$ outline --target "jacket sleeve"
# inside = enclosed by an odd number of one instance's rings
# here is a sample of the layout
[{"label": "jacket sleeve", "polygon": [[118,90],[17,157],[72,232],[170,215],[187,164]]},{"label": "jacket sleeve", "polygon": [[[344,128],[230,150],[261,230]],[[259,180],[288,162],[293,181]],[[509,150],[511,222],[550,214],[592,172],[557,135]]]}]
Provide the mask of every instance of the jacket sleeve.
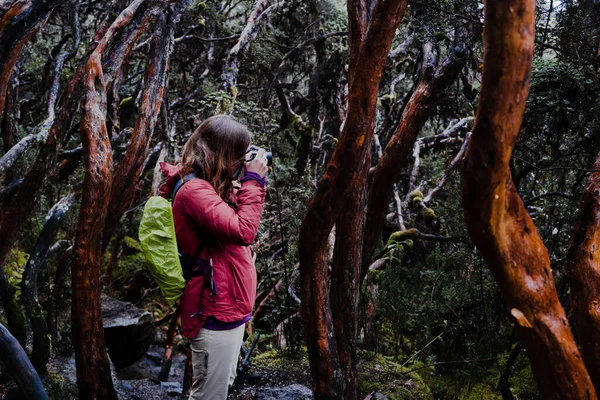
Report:
[{"label": "jacket sleeve", "polygon": [[196,223],[203,232],[199,233],[210,235],[217,239],[229,242],[233,244],[247,246],[251,244],[255,239],[264,205],[266,190],[254,181],[247,181],[243,183],[237,194],[238,202],[238,209],[236,210],[226,203],[216,192],[209,182],[199,179],[194,179],[183,186],[182,191],[186,190],[182,200],[186,212]]}]

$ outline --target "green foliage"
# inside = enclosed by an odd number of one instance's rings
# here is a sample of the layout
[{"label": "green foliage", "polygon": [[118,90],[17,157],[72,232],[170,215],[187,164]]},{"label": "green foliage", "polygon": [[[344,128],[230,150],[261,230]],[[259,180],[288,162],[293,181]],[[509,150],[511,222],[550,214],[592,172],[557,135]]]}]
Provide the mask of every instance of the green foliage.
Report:
[{"label": "green foliage", "polygon": [[22,251],[17,248],[13,248],[10,252],[8,256],[4,266],[4,270],[8,278],[9,283],[17,290],[17,294],[21,295],[20,294],[20,288],[24,270],[30,255]]}]

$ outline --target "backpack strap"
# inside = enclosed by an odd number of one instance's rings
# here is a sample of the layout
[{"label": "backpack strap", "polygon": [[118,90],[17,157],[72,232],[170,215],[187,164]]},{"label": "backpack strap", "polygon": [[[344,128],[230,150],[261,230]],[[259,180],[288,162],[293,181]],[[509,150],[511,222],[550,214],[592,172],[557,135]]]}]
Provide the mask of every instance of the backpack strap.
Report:
[{"label": "backpack strap", "polygon": [[[187,282],[191,277],[192,271],[200,255],[205,247],[205,245],[202,241],[196,250],[191,261],[188,256],[184,256],[180,253],[184,275]],[[197,179],[199,178],[196,174],[192,173],[185,176],[177,181],[174,187],[172,198],[173,203],[177,193],[185,183],[193,179]]]},{"label": "backpack strap", "polygon": [[179,179],[174,186],[174,188],[172,196],[172,201],[174,201],[175,197],[176,194],[183,185],[185,183],[189,181],[190,180],[199,178],[196,174],[192,173],[187,175],[186,175],[182,178]]}]

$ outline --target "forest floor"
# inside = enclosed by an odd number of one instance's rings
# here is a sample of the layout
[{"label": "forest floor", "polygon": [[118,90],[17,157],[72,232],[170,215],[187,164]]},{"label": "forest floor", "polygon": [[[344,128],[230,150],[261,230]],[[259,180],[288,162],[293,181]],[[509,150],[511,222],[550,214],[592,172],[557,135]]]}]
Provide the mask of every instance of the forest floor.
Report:
[{"label": "forest floor", "polygon": [[[292,353],[279,350],[273,345],[270,335],[264,335],[259,342],[252,356],[248,373],[239,377],[230,391],[229,399],[237,400],[304,399],[312,398],[310,391],[312,383],[307,354],[305,349]],[[186,359],[187,341],[177,334],[168,382],[161,382],[156,379],[161,368],[167,328],[166,324],[157,329],[153,342],[143,356],[132,365],[116,371],[114,376],[115,386],[121,400],[163,400],[179,398],[181,393]],[[381,393],[377,398],[404,399],[428,399],[433,398],[427,386],[417,374],[407,375],[403,373],[407,369],[383,356],[360,351],[358,364],[360,399],[364,399],[369,393]],[[70,341],[69,305],[68,301],[58,318],[59,334],[54,345],[54,354],[47,364],[49,374],[43,381],[51,399],[62,400],[77,399],[75,362]],[[23,398],[14,382],[0,370],[0,400],[19,400]],[[154,308],[149,300],[139,311],[150,310]],[[28,351],[31,351],[31,334],[29,336]],[[159,315],[152,315],[155,320]],[[288,397],[281,397],[283,392]],[[429,372],[425,369],[421,374]]]},{"label": "forest floor", "polygon": [[[276,399],[281,397],[270,397],[271,391],[292,386],[292,389],[300,387],[306,392],[312,385],[307,356],[286,355],[274,350],[256,355],[245,379],[238,379],[230,391],[229,400]],[[140,360],[133,365],[117,372],[116,387],[121,400],[168,400],[179,398],[186,356],[182,353],[175,354],[168,383],[162,383],[155,379],[160,367],[160,362],[155,358],[159,347],[154,345]],[[422,391],[420,378],[413,379],[394,371],[394,367],[386,364],[384,359],[378,357],[368,361],[362,361],[359,366],[359,378],[361,389],[361,399],[371,392],[376,392],[386,396],[377,398],[402,399],[431,399],[431,394]],[[48,365],[49,375],[53,381],[45,383],[51,399],[69,400],[77,398],[74,358],[53,357]],[[0,383],[0,400],[19,400],[23,398],[12,381]],[[291,389],[286,399],[308,399],[307,395],[296,395]]]}]

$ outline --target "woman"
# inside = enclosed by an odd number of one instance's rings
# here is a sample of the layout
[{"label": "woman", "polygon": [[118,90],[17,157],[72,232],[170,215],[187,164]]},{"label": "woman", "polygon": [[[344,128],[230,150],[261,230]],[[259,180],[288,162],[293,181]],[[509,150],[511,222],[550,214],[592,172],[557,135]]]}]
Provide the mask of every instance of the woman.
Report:
[{"label": "woman", "polygon": [[[248,129],[228,116],[218,115],[206,119],[192,135],[184,146],[182,157],[178,165],[162,163],[161,167],[168,180],[161,188],[161,194],[170,195],[179,179],[193,173],[198,179],[186,179],[186,183],[178,190],[173,203],[173,213],[178,244],[181,252],[188,256],[199,254],[198,260],[194,259],[196,269],[204,271],[189,279],[180,302],[182,333],[191,340],[194,381],[189,399],[226,399],[228,386],[233,384],[246,321],[250,320],[256,294],[257,277],[249,245],[254,241],[263,209],[265,194],[265,177],[268,170],[266,153],[261,149],[251,162],[244,162],[251,139]],[[239,190],[234,192],[232,180],[243,164],[245,172]],[[207,273],[212,263],[212,273]]]}]

